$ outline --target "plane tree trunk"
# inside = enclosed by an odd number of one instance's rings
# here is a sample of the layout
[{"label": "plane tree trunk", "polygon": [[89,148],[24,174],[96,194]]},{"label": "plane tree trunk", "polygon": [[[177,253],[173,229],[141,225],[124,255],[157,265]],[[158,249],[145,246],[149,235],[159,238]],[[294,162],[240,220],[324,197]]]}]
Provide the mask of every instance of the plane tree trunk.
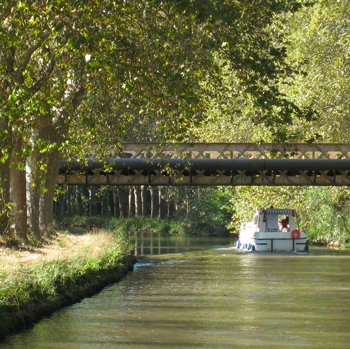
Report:
[{"label": "plane tree trunk", "polygon": [[58,178],[58,172],[61,160],[57,149],[55,149],[49,153],[46,159],[47,168],[44,175],[45,191],[41,197],[40,204],[40,222],[41,228],[44,232],[48,233],[52,233],[53,229],[53,206],[55,194],[56,185]]},{"label": "plane tree trunk", "polygon": [[40,174],[38,167],[39,162],[42,157],[40,153],[37,149],[34,149],[31,155],[27,159],[26,165],[27,185],[27,193],[28,221],[29,227],[32,231],[34,235],[38,240],[42,239],[40,228],[40,200],[42,193],[42,188]]},{"label": "plane tree trunk", "polygon": [[4,237],[8,234],[10,226],[10,210],[9,206],[10,200],[10,160],[9,153],[11,149],[11,135],[8,131],[8,128],[6,122],[0,118],[0,170],[0,235]]},{"label": "plane tree trunk", "polygon": [[26,173],[24,164],[25,160],[23,156],[23,144],[21,136],[15,134],[13,145],[13,149],[11,158],[10,175],[11,197],[11,201],[13,205],[12,213],[14,218],[14,226],[16,233],[20,239],[24,242],[28,242],[27,233],[27,216],[26,193]]}]

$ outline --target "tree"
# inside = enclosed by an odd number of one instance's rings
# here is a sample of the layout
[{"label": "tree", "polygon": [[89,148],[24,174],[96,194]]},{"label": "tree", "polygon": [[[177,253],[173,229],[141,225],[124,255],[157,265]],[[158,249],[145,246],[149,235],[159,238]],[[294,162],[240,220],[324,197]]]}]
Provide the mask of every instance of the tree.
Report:
[{"label": "tree", "polygon": [[[275,14],[298,10],[300,1],[263,1],[259,3],[203,1],[196,0],[170,1],[155,1],[135,0],[117,2],[110,0],[82,2],[73,0],[53,3],[42,0],[1,3],[1,21],[0,42],[3,48],[0,58],[0,92],[2,164],[0,170],[8,176],[1,183],[1,192],[4,199],[2,217],[7,217],[9,184],[14,178],[9,175],[9,166],[20,174],[17,185],[13,187],[13,198],[22,198],[14,204],[14,214],[23,218],[16,220],[16,229],[25,240],[26,205],[22,203],[26,195],[24,162],[30,157],[28,164],[31,193],[30,222],[39,238],[38,219],[40,214],[44,231],[52,224],[52,204],[60,156],[86,156],[88,151],[105,156],[107,141],[125,139],[138,130],[156,129],[156,139],[188,139],[192,137],[187,131],[193,129],[204,116],[206,90],[202,84],[204,80],[217,82],[220,68],[217,57],[229,61],[243,90],[260,110],[261,120],[266,120],[270,110],[278,108],[282,120],[288,119],[291,113],[303,113],[294,104],[289,102],[275,87],[276,83],[290,68],[285,62],[286,53],[279,42],[272,41],[269,28]],[[40,211],[35,209],[40,201]],[[94,144],[87,148],[88,141]]]},{"label": "tree", "polygon": [[[70,1],[63,7],[61,3],[49,4],[44,1],[1,3],[1,24],[0,41],[4,49],[0,57],[1,116],[3,160],[7,160],[11,154],[12,164],[5,161],[4,166],[10,166],[17,178],[12,177],[7,173],[8,177],[1,184],[1,190],[7,198],[8,184],[15,181],[12,191],[14,200],[14,210],[16,229],[24,240],[26,232],[25,181],[25,148],[32,151],[31,174],[28,178],[32,180],[31,187],[36,187],[35,191],[45,192],[42,198],[44,223],[46,227],[52,217],[52,202],[59,161],[58,150],[64,140],[69,125],[84,93],[84,88],[81,83],[86,71],[86,58],[84,54],[88,48],[92,51],[94,42],[100,42],[92,36],[100,31],[100,24],[103,20],[103,5],[96,1],[77,8],[75,1]],[[30,207],[38,207],[38,194],[34,195],[35,202]],[[36,215],[32,220],[38,221],[38,210],[31,212]],[[42,170],[41,177],[35,172]]]},{"label": "tree", "polygon": [[[221,60],[223,74],[220,74],[223,84],[215,86],[210,83],[205,82],[208,92],[208,114],[202,128],[197,131],[202,140],[243,141],[273,141],[279,138],[286,141],[327,142],[349,142],[349,83],[348,45],[349,37],[349,1],[336,1],[320,0],[309,6],[302,7],[298,12],[283,13],[270,25],[271,32],[281,39],[287,55],[287,60],[297,73],[281,79],[279,92],[305,112],[305,117],[300,118],[293,112],[289,121],[281,119],[275,109],[271,112],[272,119],[267,123],[259,123],[253,101],[240,89],[236,73],[226,61]],[[297,208],[300,215],[302,226],[309,234],[310,239],[316,239],[348,241],[347,198],[347,188],[295,188],[243,187],[236,190],[232,198],[232,205],[235,209],[232,226],[238,230],[240,221],[251,220],[251,213],[257,208],[268,207],[272,204],[281,207],[287,202],[288,206]],[[323,221],[326,226],[321,228]]]},{"label": "tree", "polygon": [[305,188],[303,191],[303,204],[302,209],[303,219],[302,223],[305,230],[308,234],[308,238],[312,241],[327,243],[333,241],[344,244],[345,243],[349,243],[350,226],[349,215],[349,199],[348,188],[338,187],[325,187],[323,188]]},{"label": "tree", "polygon": [[296,103],[303,106],[310,105],[315,112],[316,117],[305,122],[297,121],[290,131],[296,139],[302,139],[308,141],[349,142],[349,80],[350,76],[348,44],[349,40],[349,21],[350,11],[348,1],[344,0],[339,1],[319,0],[310,8],[304,8],[294,16],[290,16],[285,19],[283,29],[291,32],[287,42],[290,61],[297,62],[304,73],[294,77],[284,85],[284,92]]}]

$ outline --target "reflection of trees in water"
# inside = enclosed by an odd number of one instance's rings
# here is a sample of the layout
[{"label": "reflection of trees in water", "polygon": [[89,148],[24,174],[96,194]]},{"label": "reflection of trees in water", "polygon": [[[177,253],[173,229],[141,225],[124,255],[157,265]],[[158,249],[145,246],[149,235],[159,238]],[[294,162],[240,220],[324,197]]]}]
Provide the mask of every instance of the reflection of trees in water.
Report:
[{"label": "reflection of trees in water", "polygon": [[139,232],[135,232],[133,237],[134,241],[134,252],[136,256],[147,255],[154,255],[176,253],[180,253],[213,248],[215,245],[222,244],[226,245],[232,243],[232,239],[223,237],[223,238],[204,237],[182,234],[168,234],[160,232],[144,231]]}]

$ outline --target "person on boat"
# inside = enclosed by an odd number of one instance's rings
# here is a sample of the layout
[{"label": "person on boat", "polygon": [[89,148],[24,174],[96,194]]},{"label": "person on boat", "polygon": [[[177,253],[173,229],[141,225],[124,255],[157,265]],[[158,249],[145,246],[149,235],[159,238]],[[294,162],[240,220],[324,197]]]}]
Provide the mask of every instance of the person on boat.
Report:
[{"label": "person on boat", "polygon": [[285,220],[284,218],[281,222],[281,230],[283,231],[287,231],[289,227],[289,217],[287,216],[286,215]]}]

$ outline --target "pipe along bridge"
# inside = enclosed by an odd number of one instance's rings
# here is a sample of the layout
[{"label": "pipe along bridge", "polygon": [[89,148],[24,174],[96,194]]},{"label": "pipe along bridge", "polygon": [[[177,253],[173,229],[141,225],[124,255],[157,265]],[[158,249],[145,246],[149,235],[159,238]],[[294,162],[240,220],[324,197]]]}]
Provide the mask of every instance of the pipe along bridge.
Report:
[{"label": "pipe along bridge", "polygon": [[244,185],[291,186],[350,186],[350,144],[341,144],[337,143],[327,144],[323,143],[309,144],[300,143],[278,144],[228,143],[193,143],[189,144],[133,143],[124,143],[109,151],[119,155],[111,157],[104,161],[95,160],[93,156],[83,162],[63,160],[59,171],[59,184],[70,185],[149,185],[182,186],[186,185],[201,186],[219,186],[223,185],[232,186]]}]

